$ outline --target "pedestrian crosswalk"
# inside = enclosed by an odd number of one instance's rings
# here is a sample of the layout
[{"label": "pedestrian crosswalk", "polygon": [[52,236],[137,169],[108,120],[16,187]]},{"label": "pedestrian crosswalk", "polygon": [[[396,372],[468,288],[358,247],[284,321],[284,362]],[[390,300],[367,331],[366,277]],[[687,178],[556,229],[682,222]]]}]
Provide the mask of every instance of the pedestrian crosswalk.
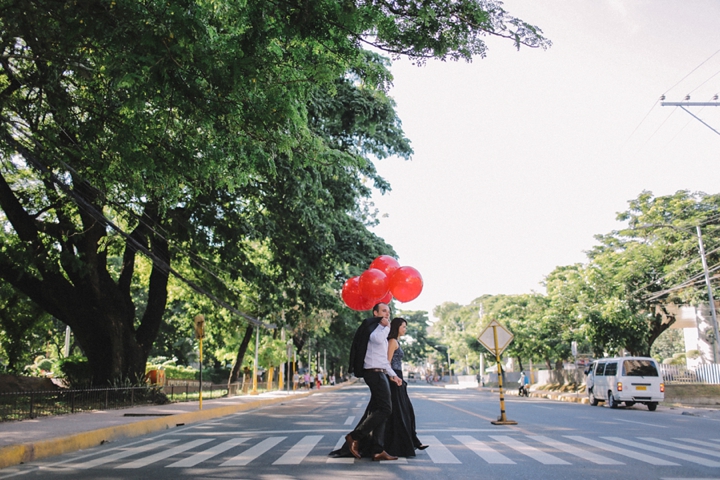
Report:
[{"label": "pedestrian crosswalk", "polygon": [[[447,465],[480,462],[491,465],[508,466],[531,463],[558,467],[588,463],[596,465],[624,465],[634,462],[656,466],[677,466],[689,464],[715,468],[720,467],[720,440],[710,439],[598,436],[559,435],[555,436],[523,434],[512,432],[501,434],[473,434],[449,432],[419,436],[430,448],[418,452],[417,458],[401,459],[396,462],[382,462],[388,465],[419,464],[443,464]],[[342,447],[344,435],[292,433],[280,436],[270,436],[258,432],[256,436],[248,435],[231,438],[209,436],[195,439],[165,438],[99,452],[96,458],[85,458],[83,462],[65,464],[63,468],[83,470],[102,468],[115,469],[215,467],[238,467],[250,465],[286,465],[351,464],[365,461],[352,458],[329,458],[327,452]]]}]

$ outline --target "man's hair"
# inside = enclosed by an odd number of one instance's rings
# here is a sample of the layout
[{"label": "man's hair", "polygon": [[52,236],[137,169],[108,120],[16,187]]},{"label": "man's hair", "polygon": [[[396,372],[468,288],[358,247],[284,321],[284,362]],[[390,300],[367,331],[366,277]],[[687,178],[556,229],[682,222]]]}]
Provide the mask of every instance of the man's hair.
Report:
[{"label": "man's hair", "polygon": [[403,324],[407,324],[407,321],[403,318],[397,317],[392,320],[390,326],[390,331],[388,335],[388,339],[398,339],[399,333],[399,329]]},{"label": "man's hair", "polygon": [[386,303],[382,302],[380,302],[375,305],[372,310],[373,314],[374,314],[377,312],[379,312],[380,305],[387,305]]}]

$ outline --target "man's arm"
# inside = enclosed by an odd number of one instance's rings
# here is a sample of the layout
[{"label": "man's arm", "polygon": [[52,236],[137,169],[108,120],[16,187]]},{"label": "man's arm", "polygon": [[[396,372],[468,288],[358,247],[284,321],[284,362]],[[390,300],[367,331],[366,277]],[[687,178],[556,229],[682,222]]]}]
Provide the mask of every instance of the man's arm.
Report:
[{"label": "man's arm", "polygon": [[[370,342],[375,344],[381,348],[387,346],[387,336],[389,332],[389,326],[383,326],[382,323],[370,334]],[[381,367],[385,370],[386,374],[397,383],[398,379],[391,378],[393,377],[397,377],[388,360],[386,356],[382,356],[382,363]],[[380,359],[378,357],[378,362]]]}]

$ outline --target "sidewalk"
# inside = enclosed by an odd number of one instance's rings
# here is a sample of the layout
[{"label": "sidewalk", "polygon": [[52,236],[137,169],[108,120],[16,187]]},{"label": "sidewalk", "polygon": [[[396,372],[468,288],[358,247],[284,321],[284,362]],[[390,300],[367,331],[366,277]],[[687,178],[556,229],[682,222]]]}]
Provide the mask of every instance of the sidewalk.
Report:
[{"label": "sidewalk", "polygon": [[[703,417],[716,419],[720,420],[720,408],[714,407],[707,405],[693,404],[672,402],[666,401],[659,404],[661,409],[668,413]],[[585,393],[574,393],[538,390],[531,390],[529,394],[529,398],[542,398],[557,401],[585,404],[589,405],[589,399]],[[493,393],[498,393],[500,388],[494,387],[478,387],[478,390]],[[504,396],[518,396],[517,388],[511,389],[504,389]]]},{"label": "sidewalk", "polygon": [[0,423],[0,468],[93,447],[111,441],[138,436],[187,424],[204,421],[283,402],[339,389],[354,383],[350,381],[334,386],[325,386],[318,390],[299,390],[295,392],[269,392],[253,396],[249,395],[215,399],[203,401],[203,410],[199,410],[199,402],[187,402],[164,405],[138,406],[139,407],[44,417],[28,420]]}]

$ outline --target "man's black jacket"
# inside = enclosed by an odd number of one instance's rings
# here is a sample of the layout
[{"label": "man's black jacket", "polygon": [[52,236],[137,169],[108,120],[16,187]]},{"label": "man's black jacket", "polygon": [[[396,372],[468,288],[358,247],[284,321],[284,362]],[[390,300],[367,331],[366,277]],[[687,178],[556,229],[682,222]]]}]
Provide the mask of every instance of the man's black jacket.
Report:
[{"label": "man's black jacket", "polygon": [[378,324],[382,321],[382,317],[371,317],[363,321],[356,331],[354,337],[351,347],[349,358],[349,368],[348,372],[362,378],[364,369],[364,361],[366,354],[371,333],[375,330]]}]

